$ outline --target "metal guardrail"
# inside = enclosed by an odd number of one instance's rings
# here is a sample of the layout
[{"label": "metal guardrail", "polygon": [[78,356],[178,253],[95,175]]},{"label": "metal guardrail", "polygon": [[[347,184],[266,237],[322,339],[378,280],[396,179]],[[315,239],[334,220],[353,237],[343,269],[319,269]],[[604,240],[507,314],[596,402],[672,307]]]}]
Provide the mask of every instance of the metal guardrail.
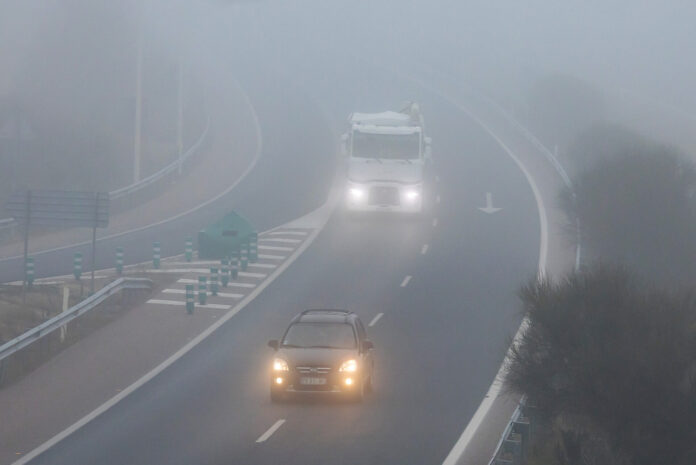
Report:
[{"label": "metal guardrail", "polygon": [[[137,193],[146,188],[149,187],[173,173],[178,173],[182,165],[193,155],[198,151],[207,138],[210,126],[210,117],[208,114],[205,127],[201,135],[195,143],[178,159],[156,172],[135,183],[117,189],[109,192],[110,200],[121,199],[133,194]],[[0,240],[5,236],[9,236],[13,235],[19,223],[12,218],[0,219]]]},{"label": "metal guardrail", "polygon": [[148,290],[152,288],[152,280],[145,278],[119,278],[106,286],[91,296],[67,310],[0,346],[0,363],[6,358],[36,341],[65,325],[74,319],[96,307],[108,298],[123,290]]},{"label": "metal guardrail", "polygon": [[500,439],[493,456],[488,465],[523,465],[531,438],[531,423],[529,417],[525,415],[526,403],[526,399],[523,397],[514,412]]}]

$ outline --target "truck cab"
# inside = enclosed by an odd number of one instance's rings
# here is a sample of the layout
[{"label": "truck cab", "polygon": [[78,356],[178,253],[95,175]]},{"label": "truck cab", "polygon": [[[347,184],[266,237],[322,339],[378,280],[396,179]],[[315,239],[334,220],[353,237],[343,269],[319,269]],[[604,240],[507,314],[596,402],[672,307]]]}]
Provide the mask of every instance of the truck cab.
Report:
[{"label": "truck cab", "polygon": [[345,201],[346,208],[351,211],[387,211],[409,213],[421,213],[424,207],[424,185],[426,165],[431,161],[430,140],[424,133],[423,118],[416,104],[410,104],[400,112],[388,111],[377,113],[353,113],[349,119],[349,131],[342,136],[342,152],[347,156],[348,162]]}]

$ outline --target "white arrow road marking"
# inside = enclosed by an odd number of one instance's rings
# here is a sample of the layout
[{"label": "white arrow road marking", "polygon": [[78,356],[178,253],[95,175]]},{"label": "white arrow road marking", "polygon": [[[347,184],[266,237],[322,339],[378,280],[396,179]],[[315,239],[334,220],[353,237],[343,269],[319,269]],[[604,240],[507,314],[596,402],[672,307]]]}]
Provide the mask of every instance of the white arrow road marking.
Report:
[{"label": "white arrow road marking", "polygon": [[284,419],[280,419],[275,423],[262,435],[256,440],[256,443],[260,443],[264,442],[280,428],[286,420]]},{"label": "white arrow road marking", "polygon": [[406,287],[410,281],[412,277],[409,275],[405,277],[400,286],[401,287]]},{"label": "white arrow road marking", "polygon": [[421,252],[422,255],[425,255],[427,253],[429,249],[429,245],[428,244],[424,244],[422,247]]},{"label": "white arrow road marking", "polygon": [[371,321],[368,325],[370,327],[374,326],[380,319],[383,315],[383,313],[378,313]]},{"label": "white arrow road marking", "polygon": [[493,214],[503,209],[499,208],[493,207],[492,193],[488,192],[486,194],[486,206],[484,207],[478,207],[478,209],[488,214]]}]

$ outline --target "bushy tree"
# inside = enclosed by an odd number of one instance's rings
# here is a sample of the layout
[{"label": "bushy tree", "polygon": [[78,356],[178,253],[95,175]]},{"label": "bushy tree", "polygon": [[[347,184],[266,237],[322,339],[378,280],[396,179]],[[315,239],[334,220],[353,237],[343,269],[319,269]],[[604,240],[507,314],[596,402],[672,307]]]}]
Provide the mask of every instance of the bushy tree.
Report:
[{"label": "bushy tree", "polygon": [[556,426],[565,450],[560,463],[590,464],[589,456],[613,457],[609,463],[629,463],[633,465],[684,465],[696,463],[696,298],[686,291],[651,286],[620,268],[599,265],[571,275],[556,284],[548,280],[527,284],[520,293],[529,324],[520,341],[514,348],[506,379],[509,389],[527,395],[532,404],[537,405],[543,416]]}]

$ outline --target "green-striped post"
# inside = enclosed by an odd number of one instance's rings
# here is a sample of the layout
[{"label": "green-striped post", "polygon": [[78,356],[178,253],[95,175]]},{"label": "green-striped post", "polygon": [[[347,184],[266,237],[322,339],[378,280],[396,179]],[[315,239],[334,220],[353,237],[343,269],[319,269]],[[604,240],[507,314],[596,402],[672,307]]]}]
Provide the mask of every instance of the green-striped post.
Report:
[{"label": "green-striped post", "polygon": [[156,240],[153,244],[153,266],[156,270],[160,268],[161,256],[161,249],[160,242]]},{"label": "green-striped post", "polygon": [[81,278],[83,262],[83,257],[81,252],[77,252],[74,254],[73,265],[73,273],[76,280],[80,280]]},{"label": "green-striped post", "polygon": [[192,284],[187,284],[186,287],[186,310],[188,314],[193,314],[195,305],[194,296],[194,285]]},{"label": "green-striped post", "polygon": [[239,255],[237,251],[235,251],[232,256],[231,259],[230,272],[230,276],[232,280],[237,280],[238,278],[239,266]]},{"label": "green-striped post", "polygon": [[248,242],[243,242],[241,248],[241,265],[240,267],[241,271],[246,271],[248,267],[249,253],[249,248],[248,250],[249,245]]},{"label": "green-striped post", "polygon": [[189,238],[186,239],[185,244],[185,258],[187,262],[191,262],[192,261],[193,253],[193,239],[189,237]]},{"label": "green-striped post", "polygon": [[218,292],[218,281],[219,283],[218,276],[219,278],[218,272],[218,268],[212,268],[210,269],[211,275],[210,279],[211,281],[210,288],[211,286],[211,292],[213,296],[217,296]]},{"label": "green-striped post", "polygon": [[224,257],[221,261],[221,279],[223,287],[227,287],[229,283],[230,273],[229,263],[229,259]]},{"label": "green-striped post", "polygon": [[25,265],[25,276],[28,288],[32,286],[35,278],[35,263],[33,257],[27,257]]},{"label": "green-striped post", "polygon": [[120,246],[116,248],[115,258],[116,262],[116,271],[118,275],[121,275],[123,272],[124,248]]},{"label": "green-striped post", "polygon": [[249,262],[255,263],[258,259],[258,234],[255,230],[254,232],[250,233],[249,240]]},{"label": "green-striped post", "polygon": [[206,305],[207,299],[207,277],[201,275],[198,279],[198,300],[200,305]]}]

